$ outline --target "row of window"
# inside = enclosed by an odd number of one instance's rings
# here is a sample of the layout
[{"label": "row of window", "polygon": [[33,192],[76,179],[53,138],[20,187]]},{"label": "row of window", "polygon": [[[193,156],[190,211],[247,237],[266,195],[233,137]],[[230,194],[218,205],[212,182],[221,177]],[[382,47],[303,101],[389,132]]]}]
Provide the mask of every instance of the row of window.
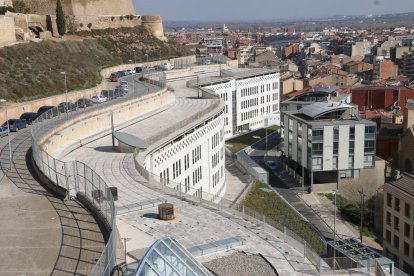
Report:
[{"label": "row of window", "polygon": [[[387,193],[386,203],[388,207],[390,207],[394,209],[395,211],[400,212],[400,200],[398,197],[394,197],[389,193]],[[404,213],[405,217],[410,219],[411,218],[412,208],[410,204],[406,203],[404,205]]]},{"label": "row of window", "polygon": [[192,164],[193,164],[200,160],[201,158],[201,145],[198,146],[194,149],[192,151]]},{"label": "row of window", "polygon": [[258,110],[256,109],[257,110],[253,110],[242,113],[241,116],[242,121],[254,118],[258,116]]},{"label": "row of window", "polygon": [[181,175],[181,159],[179,160],[174,163],[173,164],[173,179],[174,179],[180,175]]},{"label": "row of window", "polygon": [[228,99],[228,94],[226,93],[222,93],[224,94],[220,94],[220,98],[224,100],[225,101],[229,100]]},{"label": "row of window", "polygon": [[212,155],[212,168],[215,168],[219,162],[220,160],[220,154],[221,150],[220,152],[216,152],[216,153]]},{"label": "row of window", "polygon": [[252,98],[254,99],[249,99],[241,102],[241,109],[244,109],[249,108],[255,106],[259,105],[258,104],[258,98]]},{"label": "row of window", "polygon": [[201,166],[199,167],[194,171],[193,172],[193,186],[197,184],[202,178],[202,168]]},{"label": "row of window", "polygon": [[212,175],[212,184],[213,188],[217,186],[216,185],[219,183],[220,179],[220,171],[218,170],[217,172]]},{"label": "row of window", "polygon": [[[221,132],[219,132],[217,133],[212,136],[212,149],[213,149],[219,145],[220,141],[222,141],[223,138],[223,134],[222,136]],[[221,138],[220,135],[220,133],[221,134]]]},{"label": "row of window", "polygon": [[[399,250],[400,246],[400,238],[399,236],[394,234],[393,237],[392,241],[391,238],[391,232],[388,230],[386,230],[385,240],[390,244],[396,249]],[[404,256],[409,257],[410,257],[410,244],[404,241],[403,244],[403,252]],[[414,262],[414,246],[411,251],[412,252],[411,257],[412,255],[412,259]]]},{"label": "row of window", "polygon": [[[259,88],[258,86],[254,86],[254,87],[245,88],[241,89],[241,97],[245,97],[258,94],[259,92]],[[279,84],[277,83],[279,82],[272,82],[274,83],[269,83],[265,85],[261,85],[260,88],[260,92],[262,93],[266,91],[270,91],[271,89],[275,90],[278,89]]]}]

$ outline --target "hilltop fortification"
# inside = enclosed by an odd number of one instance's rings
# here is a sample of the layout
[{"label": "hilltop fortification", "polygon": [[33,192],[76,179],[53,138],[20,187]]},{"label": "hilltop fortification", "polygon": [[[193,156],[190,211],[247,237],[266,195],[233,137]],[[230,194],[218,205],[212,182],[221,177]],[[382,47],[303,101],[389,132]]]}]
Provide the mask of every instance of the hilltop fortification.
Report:
[{"label": "hilltop fortification", "polygon": [[[94,16],[131,15],[135,15],[135,11],[131,0],[65,0],[61,0],[61,1],[65,15],[78,17],[83,16]],[[56,0],[25,0],[27,5],[30,9],[31,13],[44,15],[48,15],[55,14]]]},{"label": "hilltop fortification", "polygon": [[[62,5],[66,19],[66,28],[68,32],[87,31],[94,29],[101,29],[144,26],[158,39],[165,40],[163,29],[162,18],[156,15],[136,15],[132,0],[61,0]],[[52,36],[60,36],[57,32],[55,12],[56,14],[56,0],[23,0],[30,11],[30,14],[7,13],[6,16],[0,16],[0,29],[4,32],[10,33],[15,32],[17,38],[21,40],[28,40],[43,39]],[[10,43],[15,41],[12,35],[0,37],[0,43]],[[12,6],[12,0],[0,0],[0,6]]]}]

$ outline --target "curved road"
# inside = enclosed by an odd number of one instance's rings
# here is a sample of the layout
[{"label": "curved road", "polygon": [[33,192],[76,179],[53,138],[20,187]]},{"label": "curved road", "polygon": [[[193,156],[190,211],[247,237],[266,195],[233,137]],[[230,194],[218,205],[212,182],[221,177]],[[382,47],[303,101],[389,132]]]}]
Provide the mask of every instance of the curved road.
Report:
[{"label": "curved road", "polygon": [[1,138],[0,143],[0,178],[0,275],[87,275],[98,259],[105,245],[101,232],[96,222],[89,212],[77,201],[63,201],[53,196],[39,183],[30,166],[32,137],[28,128],[11,134],[12,143],[13,166],[9,170],[9,150],[6,137]]}]

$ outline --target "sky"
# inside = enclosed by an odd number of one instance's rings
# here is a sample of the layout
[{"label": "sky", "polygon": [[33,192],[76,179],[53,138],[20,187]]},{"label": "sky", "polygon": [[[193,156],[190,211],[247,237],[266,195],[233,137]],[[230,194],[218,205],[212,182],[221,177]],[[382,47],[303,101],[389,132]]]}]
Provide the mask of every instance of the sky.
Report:
[{"label": "sky", "polygon": [[317,17],[328,17],[336,15],[361,15],[393,13],[410,12],[414,12],[414,0],[292,0],[214,0],[202,1],[196,0],[133,0],[137,14],[142,15],[153,15],[157,14],[162,16],[164,20],[175,21],[221,21],[225,22],[232,21],[270,20],[312,18]]}]

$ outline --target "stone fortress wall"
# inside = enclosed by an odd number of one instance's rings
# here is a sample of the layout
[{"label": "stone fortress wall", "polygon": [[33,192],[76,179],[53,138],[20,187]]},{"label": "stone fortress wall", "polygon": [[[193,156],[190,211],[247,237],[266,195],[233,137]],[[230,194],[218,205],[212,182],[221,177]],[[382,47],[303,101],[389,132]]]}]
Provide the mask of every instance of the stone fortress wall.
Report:
[{"label": "stone fortress wall", "polygon": [[[151,32],[159,39],[165,39],[163,29],[162,18],[159,16],[137,16],[131,0],[62,0],[62,4],[64,12],[67,17],[68,29],[73,28],[74,31],[78,31],[94,29],[99,29],[144,26]],[[56,0],[25,0],[32,13],[43,15],[55,15]]]},{"label": "stone fortress wall", "polygon": [[12,43],[16,41],[15,30],[15,23],[13,18],[12,17],[4,16],[0,16],[0,44],[7,43]]}]

